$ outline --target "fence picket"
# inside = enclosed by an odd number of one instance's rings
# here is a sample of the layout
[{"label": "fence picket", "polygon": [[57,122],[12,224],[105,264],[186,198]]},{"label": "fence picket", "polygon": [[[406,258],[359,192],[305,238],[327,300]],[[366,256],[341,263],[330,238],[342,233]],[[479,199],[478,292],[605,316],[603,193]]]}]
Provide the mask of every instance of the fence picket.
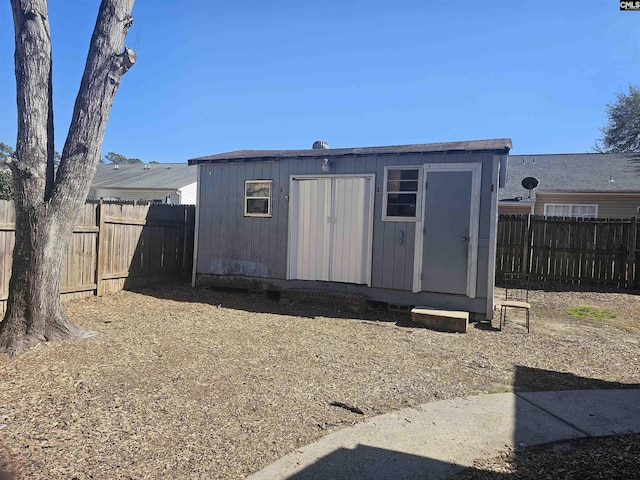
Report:
[{"label": "fence picket", "polygon": [[[179,205],[137,205],[130,202],[118,202],[88,201],[82,210],[68,248],[67,257],[63,265],[61,288],[63,300],[116,292],[130,286],[138,286],[159,281],[189,276],[192,264],[193,239],[185,236],[186,231],[193,237],[195,218],[195,207]],[[11,269],[13,248],[15,243],[15,210],[13,201],[0,201],[0,311],[5,311]]]},{"label": "fence picket", "polygon": [[[538,216],[509,216],[500,216],[498,224],[496,262],[496,277],[500,282],[505,272],[530,273],[534,279],[548,283],[614,287],[634,289],[640,288],[640,224],[634,219],[588,219],[550,218]],[[522,235],[526,242],[511,234],[513,227],[518,221],[524,228]]]}]

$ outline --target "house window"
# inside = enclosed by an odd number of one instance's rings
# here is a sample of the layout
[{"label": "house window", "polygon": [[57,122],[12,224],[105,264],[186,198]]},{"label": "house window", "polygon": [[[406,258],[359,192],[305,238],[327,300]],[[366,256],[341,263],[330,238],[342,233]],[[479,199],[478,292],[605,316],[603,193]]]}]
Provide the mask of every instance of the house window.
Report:
[{"label": "house window", "polygon": [[420,168],[412,167],[385,167],[385,172],[383,206],[383,220],[388,221],[418,221],[418,216],[420,173]]},{"label": "house window", "polygon": [[244,216],[255,217],[271,217],[272,215],[271,205],[272,201],[272,180],[245,180]]},{"label": "house window", "polygon": [[582,218],[597,218],[597,205],[587,204],[545,204],[544,211],[545,216],[565,217]]}]

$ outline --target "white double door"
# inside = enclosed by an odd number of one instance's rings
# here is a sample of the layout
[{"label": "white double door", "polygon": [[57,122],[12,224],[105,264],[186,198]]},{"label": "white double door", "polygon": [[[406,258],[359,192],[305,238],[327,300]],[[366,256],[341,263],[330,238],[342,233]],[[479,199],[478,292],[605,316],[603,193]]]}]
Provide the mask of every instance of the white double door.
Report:
[{"label": "white double door", "polygon": [[328,177],[292,177],[290,189],[289,236],[289,255],[288,278],[293,279],[341,282],[370,285],[371,273],[373,206],[373,176],[353,176],[347,175]]}]

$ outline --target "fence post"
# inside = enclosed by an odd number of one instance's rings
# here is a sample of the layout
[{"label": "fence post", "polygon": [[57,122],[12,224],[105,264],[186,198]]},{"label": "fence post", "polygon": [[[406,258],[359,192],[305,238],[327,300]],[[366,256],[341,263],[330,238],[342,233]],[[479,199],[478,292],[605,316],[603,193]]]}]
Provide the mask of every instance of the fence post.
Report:
[{"label": "fence post", "polygon": [[186,277],[187,273],[187,252],[188,230],[188,223],[189,217],[188,213],[189,211],[188,207],[184,206],[183,209],[183,223],[184,221],[183,230],[183,238],[182,259],[182,263],[180,276],[182,280],[182,278]]},{"label": "fence post", "polygon": [[524,255],[523,258],[523,273],[530,274],[530,261],[532,246],[532,242],[533,232],[532,225],[531,214],[527,214],[526,218],[525,231],[525,238],[523,250]]},{"label": "fence post", "polygon": [[104,259],[105,255],[103,242],[105,225],[105,216],[103,200],[99,199],[97,215],[98,221],[97,245],[96,246],[97,249],[96,276],[96,295],[101,296],[104,294],[103,287]]},{"label": "fence post", "polygon": [[638,230],[640,226],[637,222],[636,217],[631,217],[630,236],[628,244],[627,266],[627,270],[629,274],[629,282],[628,286],[632,289],[637,289],[640,285],[640,266],[639,262],[640,258],[640,251],[638,247],[638,242],[640,239],[638,235]]}]

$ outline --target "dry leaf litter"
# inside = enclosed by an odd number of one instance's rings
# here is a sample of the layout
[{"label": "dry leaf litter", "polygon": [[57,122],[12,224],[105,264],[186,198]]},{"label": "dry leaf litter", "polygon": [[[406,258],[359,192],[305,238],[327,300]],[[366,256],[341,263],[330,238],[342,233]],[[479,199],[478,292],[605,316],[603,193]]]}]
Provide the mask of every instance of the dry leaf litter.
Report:
[{"label": "dry leaf litter", "polygon": [[[339,308],[302,302],[284,305],[262,296],[177,285],[170,285],[68,302],[63,307],[75,324],[101,334],[85,340],[41,344],[17,358],[0,355],[0,468],[10,469],[19,479],[240,479],[259,470],[284,455],[328,433],[379,414],[427,402],[475,394],[511,391],[639,387],[640,296],[624,293],[532,292],[533,317],[530,335],[516,320],[499,333],[485,323],[473,324],[465,335],[435,332],[411,323],[409,315],[378,310],[353,315]],[[600,321],[571,317],[566,311],[569,306],[587,305],[612,311],[617,317]],[[513,469],[513,461],[505,451],[499,470]],[[364,415],[330,404],[341,403],[360,410]],[[638,452],[636,436],[631,450]]]}]

